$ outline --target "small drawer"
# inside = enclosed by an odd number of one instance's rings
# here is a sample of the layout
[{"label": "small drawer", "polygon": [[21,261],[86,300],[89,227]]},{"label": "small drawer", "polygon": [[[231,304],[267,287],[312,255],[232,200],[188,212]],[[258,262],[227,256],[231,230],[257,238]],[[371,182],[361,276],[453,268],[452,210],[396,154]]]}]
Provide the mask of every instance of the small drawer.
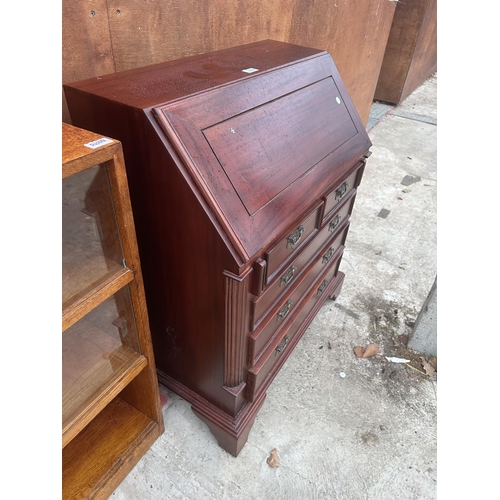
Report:
[{"label": "small drawer", "polygon": [[[337,261],[343,250],[343,248],[340,243],[344,237],[344,230],[331,242],[322,249],[317,255],[312,266],[298,281],[290,292],[281,299],[265,318],[262,322],[262,326],[257,329],[249,338],[249,361],[251,366],[257,362],[263,351],[275,335],[292,316],[295,310],[299,307],[302,300],[308,289],[325,269]],[[345,231],[347,234],[347,227]]]},{"label": "small drawer", "polygon": [[325,198],[325,207],[323,219],[324,220],[330,216],[332,212],[342,201],[346,199],[353,189],[354,190],[358,184],[358,174],[360,174],[362,169],[363,163],[360,163],[358,168],[345,179],[336,186]]},{"label": "small drawer", "polygon": [[289,355],[312,319],[314,310],[317,310],[332,292],[331,287],[337,273],[341,258],[340,252],[334,264],[324,273],[320,276],[308,292],[301,307],[296,310],[286,325],[272,341],[255,365],[249,370],[247,378],[247,391],[246,398],[252,403],[258,394],[266,389]]},{"label": "small drawer", "polygon": [[317,230],[321,211],[323,203],[321,201],[305,219],[294,227],[274,246],[264,255],[267,262],[267,270],[266,285],[271,282],[282,268],[304,245],[314,234]]},{"label": "small drawer", "polygon": [[293,287],[308,265],[314,258],[316,253],[331,239],[331,244],[335,249],[344,244],[348,228],[348,217],[354,196],[351,196],[351,200],[344,204],[338,212],[320,231],[297,257],[276,278],[260,296],[255,298],[252,303],[251,320],[251,332],[257,329],[265,316],[276,303],[277,300]]},{"label": "small drawer", "polygon": [[330,235],[336,232],[350,216],[354,205],[356,194],[356,190],[352,190],[345,198],[346,198],[340,205],[330,212],[328,216],[323,218],[322,223],[322,229],[320,230],[320,234]]}]

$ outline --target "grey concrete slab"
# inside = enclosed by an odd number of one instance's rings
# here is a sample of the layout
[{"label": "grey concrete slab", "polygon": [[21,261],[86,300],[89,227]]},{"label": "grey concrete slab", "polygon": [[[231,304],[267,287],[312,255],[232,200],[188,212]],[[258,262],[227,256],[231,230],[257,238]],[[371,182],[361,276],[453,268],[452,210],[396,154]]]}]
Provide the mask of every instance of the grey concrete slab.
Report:
[{"label": "grey concrete slab", "polygon": [[[405,364],[388,361],[386,357],[397,357],[406,354],[418,357],[419,353],[408,350],[402,341],[411,331],[436,275],[436,200],[437,178],[436,151],[436,125],[424,120],[416,120],[390,112],[384,115],[370,131],[373,147],[358,194],[341,268],[347,275],[338,301],[325,303],[272,384],[242,452],[236,459],[220,448],[206,426],[196,418],[185,401],[167,390],[168,402],[163,410],[166,430],[112,495],[115,500],[145,499],[252,499],[268,498],[292,500],[326,499],[339,500],[432,500],[436,498],[437,464],[436,460],[437,378]],[[435,85],[427,85],[415,99],[414,110],[432,116],[427,107],[434,97]],[[366,359],[356,358],[352,348],[377,342],[381,353]],[[272,469],[265,461],[274,447],[278,450],[280,466]],[[425,100],[426,106],[418,107],[419,99]]]},{"label": "grey concrete slab", "polygon": [[395,107],[393,105],[376,101],[372,104],[366,130],[369,131],[389,112]]},{"label": "grey concrete slab", "polygon": [[436,278],[418,316],[413,329],[409,337],[408,346],[412,349],[420,352],[430,357],[433,356],[437,357],[437,278]]},{"label": "grey concrete slab", "polygon": [[437,124],[437,73],[433,74],[423,84],[416,89],[393,110],[393,113],[399,116],[406,116],[413,119],[421,119],[427,122]]}]

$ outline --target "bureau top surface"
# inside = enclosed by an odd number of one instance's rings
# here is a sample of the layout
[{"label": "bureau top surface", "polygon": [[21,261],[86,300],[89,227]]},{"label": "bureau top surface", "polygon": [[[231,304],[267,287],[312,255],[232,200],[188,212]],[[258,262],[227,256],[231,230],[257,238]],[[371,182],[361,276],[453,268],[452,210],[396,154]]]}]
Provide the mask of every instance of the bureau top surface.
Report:
[{"label": "bureau top surface", "polygon": [[320,50],[272,40],[266,40],[235,47],[124,71],[66,84],[65,87],[74,87],[102,97],[127,104],[142,109],[207,90],[214,87],[246,78],[253,74],[251,69],[256,69],[261,73],[302,59],[316,56],[325,52]]}]

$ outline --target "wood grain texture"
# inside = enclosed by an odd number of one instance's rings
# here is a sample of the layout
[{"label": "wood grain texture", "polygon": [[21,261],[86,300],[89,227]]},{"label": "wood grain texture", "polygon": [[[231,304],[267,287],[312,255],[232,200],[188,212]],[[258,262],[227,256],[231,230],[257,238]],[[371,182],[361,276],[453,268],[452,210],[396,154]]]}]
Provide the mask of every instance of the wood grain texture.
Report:
[{"label": "wood grain texture", "polygon": [[437,0],[410,0],[405,2],[398,2],[395,13],[374,97],[378,100],[396,104],[401,102],[427,78],[435,72],[437,68]]},{"label": "wood grain texture", "polygon": [[[81,1],[69,0],[62,0],[62,40],[63,46],[62,55],[63,81],[70,81],[108,73],[115,71],[111,35],[109,28],[106,0],[85,0]],[[63,94],[63,119],[68,116],[67,104]]]},{"label": "wood grain texture", "polygon": [[240,333],[247,331],[248,325],[248,294],[249,272],[242,277],[238,277],[225,272],[225,286],[226,290],[225,301],[226,314],[225,337],[224,386],[231,388],[239,386],[244,380],[244,375],[246,347],[246,336]]},{"label": "wood grain texture", "polygon": [[[334,255],[334,260],[302,298],[302,307],[298,307],[296,311],[291,314],[283,328],[280,329],[278,333],[267,345],[264,352],[255,364],[249,371],[247,381],[247,400],[252,402],[258,400],[270,385],[274,377],[289,356],[311,322],[321,306],[330,295],[340,279],[338,269],[343,251],[343,247]],[[317,287],[326,277],[328,280],[326,289],[320,292]],[[286,342],[281,344],[287,336]],[[283,348],[279,349],[280,343]]]},{"label": "wood grain texture", "polygon": [[123,397],[129,402],[156,422],[163,424],[154,356],[145,296],[143,277],[136,234],[135,223],[133,215],[123,152],[121,147],[107,163],[111,188],[116,209],[116,215],[119,227],[121,228],[121,243],[127,268],[131,270],[134,278],[129,287],[133,308],[135,321],[138,326],[139,343],[141,347],[141,353],[149,360],[149,368],[124,389]]},{"label": "wood grain texture", "polygon": [[[319,234],[314,238],[314,242],[308,246],[289,264],[285,267],[286,271],[282,273],[277,279],[273,281],[261,295],[252,301],[251,330],[254,331],[259,325],[265,313],[267,314],[270,308],[275,304],[276,300],[292,287],[295,282],[306,269],[316,252],[328,241],[335,241],[346,227],[346,222],[349,216],[353,206],[354,196],[350,198],[337,213],[342,221],[337,225],[334,232],[330,231],[328,225],[334,216],[325,222],[325,225]],[[336,242],[334,247],[338,247],[341,243]]]},{"label": "wood grain texture", "polygon": [[[159,381],[191,403],[196,414],[206,422],[224,448],[235,455],[241,450],[268,387],[291,349],[275,360],[270,358],[289,332],[292,347],[329,294],[321,295],[324,279],[333,280],[341,257],[351,205],[342,213],[342,202],[353,198],[371,142],[331,58],[325,51],[269,40],[246,45],[64,85],[75,124],[119,139],[123,145],[136,226]],[[262,325],[254,355],[249,356],[252,294],[254,290],[265,297],[266,291],[300,253],[306,266],[299,279],[278,298],[274,294],[260,313]],[[226,175],[250,163],[251,158],[265,172],[237,180]],[[337,210],[346,217],[335,235],[324,237]],[[246,190],[251,197],[253,184],[256,204],[242,200],[241,191]],[[348,179],[345,196],[328,202]],[[249,75],[242,69],[257,65],[260,70]],[[230,142],[239,130],[244,135],[234,143]],[[247,114],[247,123],[232,121]],[[270,134],[279,145],[265,142]],[[326,201],[332,215],[325,216]]]},{"label": "wood grain texture", "polygon": [[[244,1],[186,0],[108,0],[107,5],[104,0],[83,1],[63,0],[63,83],[203,53],[244,44],[269,38],[327,50],[333,57],[363,122],[367,121],[396,4],[385,0],[332,1],[328,0],[278,0],[271,2],[263,0]],[[63,121],[71,121],[65,101],[63,107]],[[92,9],[98,14],[93,17],[89,16]]]},{"label": "wood grain texture", "polygon": [[[147,314],[142,277],[121,143],[115,140],[96,149],[87,148],[83,145],[103,136],[63,123],[62,171],[65,182],[79,184],[77,177],[84,173],[92,173],[91,183],[85,177],[82,190],[69,193],[69,199],[77,195],[76,211],[84,208],[101,221],[98,241],[102,244],[103,258],[120,261],[123,269],[102,274],[100,279],[85,280],[85,291],[71,295],[79,298],[63,309],[63,422],[63,498],[107,498],[164,429],[157,378]],[[70,238],[62,254],[74,252],[85,254],[85,243],[82,248],[73,244]],[[117,226],[120,241],[107,242],[110,231]],[[113,300],[112,312],[100,307],[108,297]],[[65,266],[63,272],[74,273],[74,266]],[[78,279],[69,278],[73,288]],[[83,321],[67,329],[83,316]],[[101,164],[97,171],[90,171],[97,164]],[[70,255],[68,262],[78,262]],[[74,219],[68,218],[70,227]],[[121,399],[113,399],[119,393]],[[103,185],[112,189],[102,189]]]},{"label": "wood grain texture", "polygon": [[[204,134],[249,214],[252,215],[289,186],[289,182],[299,178],[325,157],[357,133],[356,129],[345,107],[340,101],[336,108],[330,105],[340,94],[331,78],[327,78],[274,101],[265,107],[256,108],[204,130]],[[307,113],[315,116],[315,120],[302,120]],[[306,147],[313,139],[315,143],[315,149]],[[302,155],[296,155],[295,151],[301,151]]]},{"label": "wood grain texture", "polygon": [[[65,391],[63,398],[63,420],[62,443],[63,448],[85,428],[99,413],[109,403],[117,396],[124,386],[131,382],[147,365],[147,359],[132,350],[122,347],[113,352],[114,357],[122,356],[120,371],[115,374],[113,383],[109,384],[108,377],[104,370],[104,364],[107,360],[102,360],[103,367],[99,369],[98,365],[94,364],[87,374],[87,382],[83,385],[80,379],[74,391]],[[97,387],[93,394],[82,390],[82,385],[89,387]],[[72,407],[78,411],[77,418],[69,411]],[[104,374],[103,381],[99,380],[100,371]],[[82,404],[86,405],[85,410],[81,409]],[[104,386],[105,395],[101,392]],[[68,413],[66,422],[65,413]]]},{"label": "wood grain texture", "polygon": [[428,0],[419,35],[409,69],[402,95],[402,100],[410,94],[423,83],[426,79],[437,71],[437,0]]},{"label": "wood grain texture", "polygon": [[355,1],[341,0],[319,0],[312,2],[305,0],[297,0],[290,2],[283,0],[279,7],[283,12],[292,7],[291,27],[286,41],[325,49],[330,53],[363,123],[367,123],[385,49],[396,5],[386,0],[359,0]]},{"label": "wood grain texture", "polygon": [[114,154],[121,146],[119,142],[113,139],[107,138],[112,141],[96,149],[92,149],[84,145],[104,137],[100,134],[72,126],[63,122],[62,125],[62,177],[63,179],[90,167],[104,162],[111,158]]},{"label": "wood grain texture", "polygon": [[[242,80],[240,86],[220,85],[218,81],[212,81],[217,87],[208,94],[198,94],[187,100],[168,103],[155,109],[159,122],[208,201],[242,259],[248,259],[269,243],[271,238],[295,222],[299,223],[304,202],[323,192],[332,181],[331,174],[340,179],[359,157],[361,148],[365,152],[368,147],[362,124],[345,87],[330,56],[324,52],[312,51],[299,62],[285,64],[284,53],[291,62],[301,51],[297,46],[269,41],[249,45],[261,56],[256,58],[264,67],[279,54],[280,72],[262,70],[255,74],[254,78]],[[271,106],[271,101],[280,99],[284,94],[293,93],[320,80],[333,78],[345,113],[340,114],[330,113],[329,130],[335,129],[333,123],[338,117],[343,124],[350,122],[349,133],[342,136],[350,138],[339,145],[336,140],[330,141],[330,152],[315,164],[310,161],[304,168],[308,174],[300,176],[300,182],[295,182],[304,171],[299,167],[279,189],[272,191],[276,196],[255,213],[249,213],[229,177],[213,174],[220,171],[221,163],[202,132],[216,124],[228,119],[228,131],[233,117],[265,104]],[[236,49],[208,55],[222,67],[238,68],[240,58]],[[311,107],[299,107],[300,113],[295,109],[295,120],[302,124],[316,120],[317,116]],[[282,127],[279,115],[269,112],[270,126],[278,130]],[[295,143],[301,142],[298,136],[311,126],[304,125],[293,129]],[[110,79],[109,86],[123,96],[127,90]],[[305,162],[315,155],[298,149],[296,155]],[[150,72],[153,80],[163,73],[162,66]],[[273,183],[278,184],[279,177],[268,171]],[[84,82],[78,86],[85,90],[93,84]],[[232,155],[233,162],[238,163],[243,156]],[[225,147],[229,149],[231,141],[225,140]],[[129,86],[137,77],[133,72]],[[230,140],[238,134],[227,133]],[[339,106],[334,99],[330,106]],[[265,165],[273,164],[271,157]],[[130,97],[136,101],[135,92]],[[272,53],[267,53],[266,48],[272,49]],[[190,78],[184,78],[188,86]],[[66,86],[69,92],[75,89]],[[185,66],[182,60],[178,66]],[[351,120],[344,120],[347,115]]]},{"label": "wood grain texture", "polygon": [[158,424],[154,422],[122,400],[118,398],[113,401],[70,443],[64,449],[62,455],[63,472],[62,477],[62,498],[69,500],[88,498],[107,498],[159,435],[160,431]]},{"label": "wood grain texture", "polygon": [[81,298],[70,305],[63,310],[62,319],[62,330],[63,332],[69,328],[80,319],[96,307],[129,283],[134,279],[133,272],[129,269],[124,269],[109,278],[99,283],[90,291]]}]

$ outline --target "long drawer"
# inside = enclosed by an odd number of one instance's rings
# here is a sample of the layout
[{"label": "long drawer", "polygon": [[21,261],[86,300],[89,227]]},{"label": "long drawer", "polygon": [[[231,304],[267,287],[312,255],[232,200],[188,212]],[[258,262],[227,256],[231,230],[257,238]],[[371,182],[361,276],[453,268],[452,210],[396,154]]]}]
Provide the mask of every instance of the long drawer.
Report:
[{"label": "long drawer", "polygon": [[[262,390],[266,388],[269,384],[281,365],[288,356],[298,340],[297,335],[304,331],[307,326],[305,322],[319,301],[324,302],[334,291],[331,287],[334,280],[337,275],[343,249],[342,248],[332,265],[323,273],[316,280],[305,295],[302,307],[298,308],[268,346],[263,354],[249,371],[247,378],[247,390],[246,399],[252,402]],[[338,287],[342,284],[340,280]]]},{"label": "long drawer", "polygon": [[[279,330],[285,328],[289,318],[293,316],[296,310],[300,309],[302,300],[313,283],[331,266],[335,267],[334,263],[338,260],[343,250],[343,245],[336,248],[328,243],[317,255],[312,265],[296,284],[290,292],[281,299],[266,318],[261,327],[252,334],[249,338],[249,362],[252,367],[257,363],[267,347]],[[338,236],[342,236],[343,232]]]},{"label": "long drawer", "polygon": [[254,299],[252,303],[251,316],[251,331],[255,331],[260,325],[278,300],[293,287],[307,267],[315,257],[317,252],[327,243],[336,249],[340,246],[344,244],[348,228],[348,219],[351,211],[355,196],[355,192],[353,192],[341,207],[330,218],[314,238],[307,246],[289,265],[265,290],[262,294]]}]

